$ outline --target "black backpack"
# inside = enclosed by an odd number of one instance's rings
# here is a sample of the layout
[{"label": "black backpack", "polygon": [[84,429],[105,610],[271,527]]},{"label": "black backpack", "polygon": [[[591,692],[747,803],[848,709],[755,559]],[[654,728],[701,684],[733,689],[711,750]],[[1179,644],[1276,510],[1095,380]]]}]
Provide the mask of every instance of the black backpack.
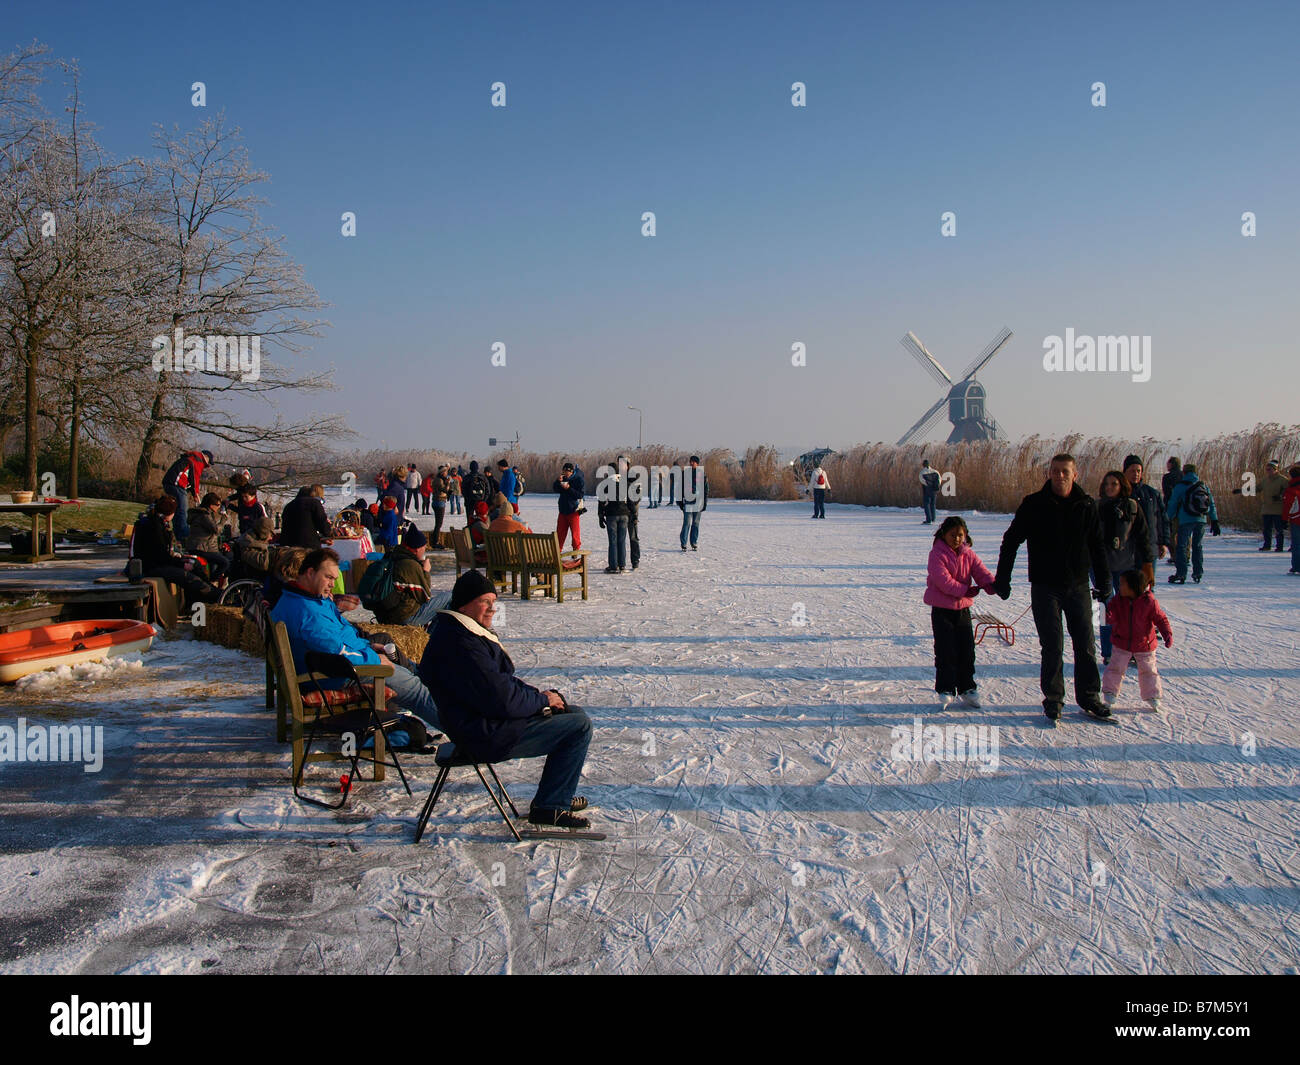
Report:
[{"label": "black backpack", "polygon": [[480,472],[475,472],[467,477],[463,483],[463,496],[467,505],[471,507],[479,502],[487,501],[489,493],[489,485],[485,476]]},{"label": "black backpack", "polygon": [[1210,512],[1212,504],[1212,496],[1208,488],[1203,481],[1197,480],[1188,490],[1184,499],[1184,505],[1188,512],[1194,516],[1205,516]]}]

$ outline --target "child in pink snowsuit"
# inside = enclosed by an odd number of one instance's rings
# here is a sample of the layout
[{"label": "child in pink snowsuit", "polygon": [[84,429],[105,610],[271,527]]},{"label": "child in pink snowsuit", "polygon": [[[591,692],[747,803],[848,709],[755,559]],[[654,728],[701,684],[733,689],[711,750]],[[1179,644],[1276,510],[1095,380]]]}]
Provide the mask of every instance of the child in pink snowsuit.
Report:
[{"label": "child in pink snowsuit", "polygon": [[1161,709],[1161,684],[1156,665],[1157,631],[1168,648],[1172,646],[1172,632],[1169,620],[1148,586],[1145,574],[1139,570],[1129,570],[1121,575],[1120,593],[1107,604],[1107,621],[1112,627],[1112,656],[1102,678],[1103,697],[1108,706],[1114,702],[1119,692],[1130,659],[1137,659],[1140,695],[1156,712]]},{"label": "child in pink snowsuit", "polygon": [[932,607],[936,678],[935,689],[939,696],[939,709],[945,709],[958,694],[967,706],[980,707],[975,680],[975,646],[970,611],[973,598],[981,587],[991,595],[995,579],[970,546],[969,532],[963,519],[957,516],[948,516],[935,535],[928,562],[927,585],[923,601]]}]

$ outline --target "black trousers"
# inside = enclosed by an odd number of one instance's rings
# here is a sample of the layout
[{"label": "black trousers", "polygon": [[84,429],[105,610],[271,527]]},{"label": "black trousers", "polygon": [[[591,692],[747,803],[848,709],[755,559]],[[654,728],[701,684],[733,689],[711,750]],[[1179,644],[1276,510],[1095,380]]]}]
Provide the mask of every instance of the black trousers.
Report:
[{"label": "black trousers", "polygon": [[640,554],[638,528],[638,519],[635,515],[629,518],[628,529],[628,537],[630,561],[631,567],[639,566]]},{"label": "black trousers", "polygon": [[932,607],[932,626],[934,637],[935,667],[935,691],[939,693],[958,694],[975,688],[975,641],[969,608],[958,610]]},{"label": "black trousers", "polygon": [[446,510],[445,506],[434,508],[435,520],[435,527],[429,539],[430,546],[438,547],[438,537],[441,532]]},{"label": "black trousers", "polygon": [[1071,639],[1074,657],[1074,686],[1076,702],[1081,706],[1095,706],[1101,702],[1101,680],[1097,661],[1093,623],[1092,599],[1088,585],[1083,583],[1068,587],[1051,587],[1039,584],[1030,585],[1032,610],[1041,646],[1041,668],[1040,681],[1045,707],[1050,704],[1058,709],[1064,704],[1065,690],[1063,670],[1064,634],[1062,623],[1063,616]]}]

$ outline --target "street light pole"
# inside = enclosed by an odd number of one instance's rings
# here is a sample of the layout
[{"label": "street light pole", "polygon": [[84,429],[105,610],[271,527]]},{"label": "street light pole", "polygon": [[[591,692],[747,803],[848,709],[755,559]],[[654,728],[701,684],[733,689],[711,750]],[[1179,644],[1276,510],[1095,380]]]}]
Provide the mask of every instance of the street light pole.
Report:
[{"label": "street light pole", "polygon": [[643,415],[641,408],[628,405],[628,409],[636,411],[638,414],[638,449],[642,448],[642,437]]}]

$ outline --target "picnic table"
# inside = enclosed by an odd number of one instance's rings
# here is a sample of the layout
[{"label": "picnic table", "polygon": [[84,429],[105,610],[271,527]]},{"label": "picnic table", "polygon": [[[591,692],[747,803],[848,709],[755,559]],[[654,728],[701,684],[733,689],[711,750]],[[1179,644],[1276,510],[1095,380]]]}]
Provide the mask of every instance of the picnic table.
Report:
[{"label": "picnic table", "polygon": [[[31,554],[26,556],[17,556],[12,560],[33,563],[55,558],[54,543],[53,514],[63,504],[58,501],[33,502],[29,503],[8,503],[0,504],[0,513],[19,513],[31,519]],[[48,551],[42,553],[39,532],[41,515],[45,516],[45,528]]]}]

